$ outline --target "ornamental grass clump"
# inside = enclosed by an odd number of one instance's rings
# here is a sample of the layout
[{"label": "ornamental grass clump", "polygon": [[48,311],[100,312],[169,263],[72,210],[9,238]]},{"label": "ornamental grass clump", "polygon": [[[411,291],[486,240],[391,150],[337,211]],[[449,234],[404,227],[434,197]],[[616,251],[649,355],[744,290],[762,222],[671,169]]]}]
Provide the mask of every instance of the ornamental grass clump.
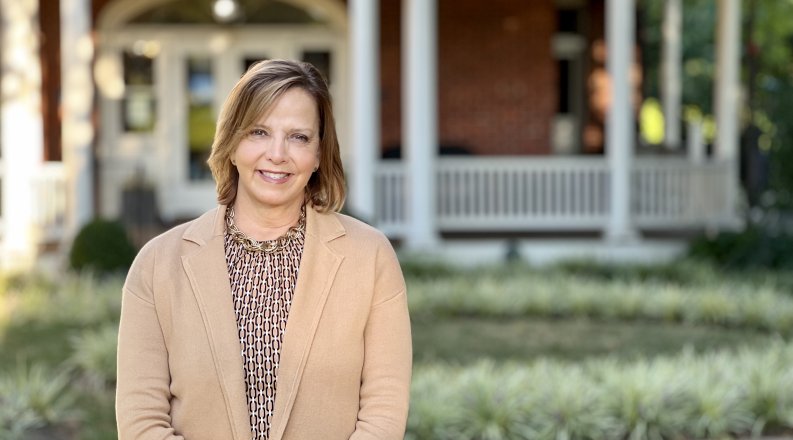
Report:
[{"label": "ornamental grass clump", "polygon": [[532,402],[530,416],[531,426],[526,430],[535,432],[528,438],[553,440],[574,439],[604,439],[611,438],[618,433],[618,421],[607,413],[602,402],[604,396],[601,388],[588,377],[580,367],[573,365],[561,365],[557,363],[541,361],[531,369],[529,387],[535,387],[530,393]]},{"label": "ornamental grass clump", "polygon": [[612,294],[612,305],[614,309],[614,317],[623,320],[628,320],[637,319],[640,315],[643,303],[647,297],[652,294],[652,291],[646,291],[647,286],[636,283],[615,283],[615,285],[609,286]]},{"label": "ornamental grass clump", "polygon": [[744,349],[733,355],[731,361],[739,372],[742,379],[741,386],[744,392],[746,402],[754,418],[753,433],[772,432],[788,429],[793,429],[793,368],[793,345],[777,340],[772,344],[770,349],[760,353],[750,349]]},{"label": "ornamental grass clump", "polygon": [[114,322],[93,330],[86,330],[71,338],[72,355],[68,362],[78,369],[89,386],[93,389],[101,390],[111,387],[115,384],[116,377],[118,326]]},{"label": "ornamental grass clump", "polygon": [[[121,300],[120,292],[124,280],[120,277],[109,277],[99,278],[92,274],[85,272],[81,274],[72,273],[61,278],[57,282],[46,280],[28,280],[21,282],[7,294],[14,297],[12,321],[22,323],[33,321],[43,323],[62,323],[86,325],[117,321],[120,312]],[[32,276],[29,278],[46,278]]]},{"label": "ornamental grass clump", "polygon": [[692,295],[690,299],[690,307],[686,307],[683,313],[684,320],[690,323],[720,325],[734,325],[738,320],[739,310],[737,306],[740,302],[740,296],[733,297],[711,290],[698,295]]},{"label": "ornamental grass clump", "polygon": [[459,414],[459,400],[457,393],[462,392],[464,385],[460,383],[453,368],[439,365],[419,366],[414,370],[411,388],[411,403],[407,426],[406,440],[427,440],[431,439],[446,440],[453,440],[452,427],[455,423],[457,414]]},{"label": "ornamental grass clump", "polygon": [[768,311],[768,319],[767,324],[764,328],[775,332],[782,335],[793,335],[793,300],[789,300],[789,301],[776,304],[773,308]]},{"label": "ornamental grass clump", "polygon": [[21,396],[13,395],[0,396],[0,438],[8,440],[20,440],[27,439],[31,431],[39,427],[43,424],[31,408],[27,407]]},{"label": "ornamental grass clump", "polygon": [[773,331],[774,329],[778,328],[787,334],[787,329],[782,329],[783,325],[781,318],[786,315],[793,315],[793,309],[791,309],[789,302],[781,302],[775,293],[767,289],[761,289],[751,295],[745,294],[741,295],[740,314],[742,321],[742,325],[747,327]]},{"label": "ornamental grass clump", "polygon": [[30,433],[36,429],[61,425],[76,421],[79,415],[74,408],[75,396],[69,388],[70,377],[67,371],[55,371],[40,364],[31,364],[19,363],[13,371],[0,372],[0,409],[0,432],[6,436],[0,438],[30,438]]},{"label": "ornamental grass clump", "polygon": [[530,387],[527,391],[526,372],[509,368],[496,369],[492,362],[484,362],[475,368],[464,370],[457,378],[458,383],[464,384],[464,391],[458,395],[459,401],[459,411],[452,426],[456,438],[464,438],[488,440],[528,439],[535,438],[528,416],[535,412],[536,408],[530,408],[528,399],[531,394]]},{"label": "ornamental grass clump", "polygon": [[684,430],[689,414],[685,407],[687,379],[674,364],[660,360],[651,362],[643,360],[627,365],[610,360],[592,364],[590,372],[592,380],[602,385],[604,398],[602,402],[606,415],[616,421],[618,436],[603,438],[627,438],[631,440],[659,440],[665,438],[674,438],[680,435]]},{"label": "ornamental grass clump", "polygon": [[535,316],[550,318],[564,318],[579,317],[618,321],[648,319],[667,322],[685,322],[689,324],[740,327],[779,333],[783,335],[793,334],[793,297],[770,285],[751,285],[738,282],[716,281],[706,286],[687,286],[626,280],[604,280],[561,275],[557,273],[541,274],[529,271],[509,277],[497,277],[484,271],[478,278],[475,271],[452,279],[408,280],[409,302],[412,316],[417,319],[431,319],[447,316],[473,316],[497,318],[517,318]]},{"label": "ornamental grass clump", "polygon": [[697,354],[691,349],[673,357],[627,361],[606,358],[575,364],[560,361],[542,360],[527,365],[511,364],[498,366],[486,361],[464,367],[438,365],[417,367],[414,376],[408,432],[409,439],[494,439],[609,440],[613,439],[644,440],[711,438],[743,438],[791,432],[793,426],[793,345],[780,340],[766,346]]},{"label": "ornamental grass clump", "polygon": [[641,305],[642,309],[640,313],[648,318],[671,323],[676,323],[682,321],[686,302],[686,297],[677,286],[666,285],[653,290],[646,295]]},{"label": "ornamental grass clump", "polygon": [[691,417],[687,424],[686,432],[691,433],[698,438],[722,438],[743,433],[751,432],[755,419],[746,396],[746,390],[741,384],[743,377],[739,368],[730,358],[722,353],[707,355],[695,362],[691,363],[689,374],[698,379],[688,384],[686,405],[690,406]]}]

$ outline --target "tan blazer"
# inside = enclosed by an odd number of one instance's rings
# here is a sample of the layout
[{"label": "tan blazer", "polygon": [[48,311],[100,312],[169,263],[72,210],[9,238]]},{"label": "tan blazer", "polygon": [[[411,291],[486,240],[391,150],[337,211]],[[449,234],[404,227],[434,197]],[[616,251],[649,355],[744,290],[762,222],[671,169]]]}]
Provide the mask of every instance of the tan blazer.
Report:
[{"label": "tan blazer", "polygon": [[[294,296],[286,328],[277,378],[277,392],[270,432],[270,440],[403,439],[408,408],[411,367],[411,339],[404,281],[395,255],[387,239],[376,230],[352,218],[336,213],[319,213],[309,208],[307,212],[306,239]],[[178,439],[197,440],[251,439],[241,354],[223,245],[225,207],[221,206],[152,240],[140,252],[132,266],[124,286],[118,352],[118,379],[116,405],[119,439],[152,440]]]}]

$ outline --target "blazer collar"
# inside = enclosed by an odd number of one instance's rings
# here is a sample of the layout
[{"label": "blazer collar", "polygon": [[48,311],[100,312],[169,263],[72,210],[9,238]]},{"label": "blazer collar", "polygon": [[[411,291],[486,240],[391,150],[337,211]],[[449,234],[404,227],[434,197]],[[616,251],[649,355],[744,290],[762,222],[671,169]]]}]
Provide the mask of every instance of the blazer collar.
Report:
[{"label": "blazer collar", "polygon": [[[225,259],[224,239],[226,207],[222,205],[201,216],[186,229],[182,239],[199,245],[198,249],[181,258],[199,307],[210,342],[213,359],[235,439],[250,439],[250,427],[241,354],[229,280]],[[281,349],[274,414],[270,426],[270,440],[280,440],[285,430],[297,393],[313,339],[332,284],[343,257],[332,250],[329,243],[345,234],[345,230],[335,214],[318,212],[309,205],[306,215],[306,236],[295,290]]]}]

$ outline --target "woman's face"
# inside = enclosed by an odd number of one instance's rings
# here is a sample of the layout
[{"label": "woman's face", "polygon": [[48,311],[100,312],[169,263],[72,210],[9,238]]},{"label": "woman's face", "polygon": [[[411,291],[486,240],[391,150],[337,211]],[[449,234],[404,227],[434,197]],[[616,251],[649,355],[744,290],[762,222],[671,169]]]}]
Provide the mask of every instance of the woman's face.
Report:
[{"label": "woman's face", "polygon": [[263,115],[243,138],[232,155],[232,162],[236,165],[239,175],[237,191],[237,203],[240,208],[252,208],[299,209],[304,200],[305,188],[312,174],[319,164],[319,119],[317,105],[313,97],[301,88],[290,88],[274,104],[268,115]]}]

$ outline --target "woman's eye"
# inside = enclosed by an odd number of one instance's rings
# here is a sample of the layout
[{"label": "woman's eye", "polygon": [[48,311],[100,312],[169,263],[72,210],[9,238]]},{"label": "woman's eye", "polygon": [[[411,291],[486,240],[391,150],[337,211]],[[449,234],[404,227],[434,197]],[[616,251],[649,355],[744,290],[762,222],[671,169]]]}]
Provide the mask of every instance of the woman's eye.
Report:
[{"label": "woman's eye", "polygon": [[305,135],[301,134],[295,134],[294,136],[293,134],[293,139],[303,143],[308,143],[309,141],[309,137]]},{"label": "woman's eye", "polygon": [[249,133],[253,136],[259,137],[266,136],[267,134],[267,132],[265,130],[261,129],[254,129]]}]

